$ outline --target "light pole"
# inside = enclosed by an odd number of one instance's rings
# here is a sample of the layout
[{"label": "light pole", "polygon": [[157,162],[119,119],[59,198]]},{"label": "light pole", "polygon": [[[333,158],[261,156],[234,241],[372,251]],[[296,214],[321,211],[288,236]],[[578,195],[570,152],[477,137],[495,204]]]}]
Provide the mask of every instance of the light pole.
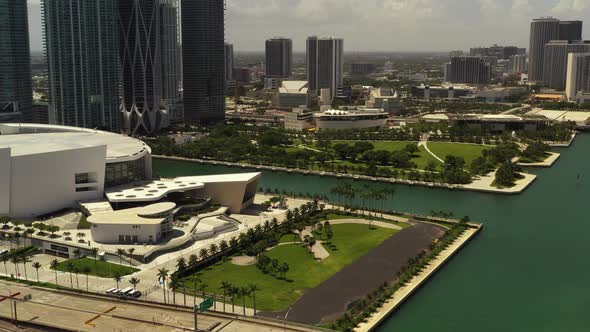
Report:
[{"label": "light pole", "polygon": [[293,308],[292,306],[286,313],[284,317],[284,331],[286,331],[287,319],[287,318],[289,314]]},{"label": "light pole", "polygon": [[[8,296],[9,302],[10,304],[11,318],[16,325],[16,319],[14,318],[15,316],[13,307],[14,305],[12,297],[12,292],[9,287],[5,284],[3,284],[3,287],[7,289],[9,293]],[[15,306],[14,308],[16,308]]]}]

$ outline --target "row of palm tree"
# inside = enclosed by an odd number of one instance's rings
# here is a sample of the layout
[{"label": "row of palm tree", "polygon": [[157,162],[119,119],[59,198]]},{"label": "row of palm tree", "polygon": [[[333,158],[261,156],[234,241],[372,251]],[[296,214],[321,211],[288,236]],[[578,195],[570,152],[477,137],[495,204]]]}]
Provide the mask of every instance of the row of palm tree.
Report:
[{"label": "row of palm tree", "polygon": [[247,315],[246,314],[246,297],[252,297],[253,301],[253,305],[254,315],[256,315],[256,292],[260,290],[256,284],[252,283],[247,286],[243,287],[234,286],[230,282],[222,281],[220,288],[223,292],[223,311],[226,312],[226,297],[229,296],[231,297],[232,313],[235,313],[235,300],[236,296],[242,297],[243,316]]},{"label": "row of palm tree", "polygon": [[377,203],[379,204],[379,210],[382,216],[385,209],[384,205],[388,199],[392,199],[395,193],[394,189],[390,188],[378,189],[373,188],[369,185],[365,185],[360,189],[348,183],[340,183],[335,187],[331,188],[330,193],[336,196],[336,199],[331,200],[340,208],[339,204],[344,203],[344,208],[355,209],[355,201],[357,205],[359,202],[354,200],[357,198],[361,199],[359,208],[363,210],[367,210],[370,212]]}]

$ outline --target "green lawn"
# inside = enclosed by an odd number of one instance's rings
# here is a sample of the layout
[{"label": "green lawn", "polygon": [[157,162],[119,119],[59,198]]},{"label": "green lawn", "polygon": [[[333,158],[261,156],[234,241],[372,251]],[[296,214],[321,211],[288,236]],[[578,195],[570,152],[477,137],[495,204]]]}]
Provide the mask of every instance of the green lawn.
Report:
[{"label": "green lawn", "polygon": [[58,271],[68,272],[68,263],[73,263],[74,267],[78,269],[79,273],[82,273],[84,267],[86,266],[90,268],[89,275],[101,277],[106,278],[110,278],[114,277],[117,272],[122,276],[131,274],[140,270],[127,266],[116,264],[109,263],[104,261],[96,260],[89,258],[82,258],[80,259],[72,259],[61,262],[60,263],[57,268]]},{"label": "green lawn", "polygon": [[470,144],[456,143],[434,142],[429,142],[428,147],[431,151],[439,157],[444,160],[446,156],[450,155],[458,157],[462,157],[465,159],[467,167],[477,158],[482,156],[482,151],[488,149],[492,149],[494,146],[482,145]]},{"label": "green lawn", "polygon": [[[329,212],[323,220],[329,220],[350,219],[355,219],[362,218],[362,216],[352,215],[347,214],[345,213],[333,212]],[[378,221],[390,223],[399,226],[403,228],[406,228],[411,226],[411,224],[403,222],[399,222],[391,220],[379,218],[379,214],[376,214],[378,215],[373,217],[373,221]]]},{"label": "green lawn", "polygon": [[77,229],[89,229],[91,228],[91,224],[87,221],[87,217],[86,215],[82,215],[79,222],[77,226]]},{"label": "green lawn", "polygon": [[[408,144],[417,144],[417,142],[411,141],[367,141],[373,145],[375,150],[396,151],[404,149]],[[357,141],[332,141],[332,146],[340,143],[344,143],[350,145],[354,145]]]},{"label": "green lawn", "polygon": [[285,243],[296,242],[300,242],[301,240],[299,236],[300,235],[294,234],[284,234],[279,241],[279,243]]},{"label": "green lawn", "polygon": [[[260,290],[256,293],[257,309],[268,311],[286,310],[301,297],[306,290],[316,287],[339,271],[347,265],[355,261],[379,245],[385,240],[397,232],[396,230],[382,228],[370,229],[367,225],[348,224],[344,225],[336,225],[332,227],[334,235],[332,239],[333,248],[327,248],[331,255],[325,260],[321,262],[316,261],[308,252],[306,248],[300,245],[285,245],[277,247],[266,253],[269,257],[289,264],[290,269],[287,275],[288,281],[277,279],[274,275],[264,274],[255,266],[237,266],[228,261],[218,263],[200,272],[202,281],[207,285],[207,292],[222,294],[220,287],[223,281],[227,281],[235,287],[244,287],[252,283],[256,284]],[[193,289],[192,277],[187,277],[185,283],[187,288]],[[247,297],[246,302],[247,306],[252,306],[252,299]],[[241,305],[242,300],[238,299],[236,304]],[[227,306],[226,310],[231,310],[231,306]]]}]

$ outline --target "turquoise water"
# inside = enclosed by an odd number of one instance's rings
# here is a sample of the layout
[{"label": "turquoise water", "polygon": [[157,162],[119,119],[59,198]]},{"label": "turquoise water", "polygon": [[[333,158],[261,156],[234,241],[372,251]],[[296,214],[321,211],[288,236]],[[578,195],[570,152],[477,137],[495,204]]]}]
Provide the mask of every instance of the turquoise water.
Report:
[{"label": "turquoise water", "polygon": [[[571,148],[556,150],[563,155],[553,168],[533,171],[540,176],[536,183],[522,195],[506,196],[395,185],[396,193],[393,201],[388,203],[388,208],[426,214],[432,209],[451,211],[457,216],[469,215],[472,219],[485,223],[484,231],[453,259],[380,328],[380,332],[405,331],[588,331],[590,326],[590,219],[586,214],[590,207],[590,135],[580,135]],[[274,173],[263,174],[262,186],[298,192],[327,193],[339,180],[331,178]],[[155,173],[164,176],[241,172],[245,170],[178,162],[155,161]],[[585,175],[577,184],[577,174]],[[373,187],[385,185],[370,183]],[[364,182],[351,182],[361,186]]]}]

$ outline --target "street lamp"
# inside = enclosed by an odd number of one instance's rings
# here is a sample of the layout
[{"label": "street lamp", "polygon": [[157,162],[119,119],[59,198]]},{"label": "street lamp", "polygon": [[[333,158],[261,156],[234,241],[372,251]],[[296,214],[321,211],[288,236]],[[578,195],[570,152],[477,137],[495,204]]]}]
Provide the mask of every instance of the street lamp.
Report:
[{"label": "street lamp", "polygon": [[286,313],[284,317],[284,331],[286,331],[287,319],[287,318],[289,314],[293,308],[292,306]]},{"label": "street lamp", "polygon": [[15,323],[16,325],[16,321],[14,318],[13,303],[12,296],[12,292],[11,290],[6,284],[2,283],[2,286],[6,289],[7,289],[9,293],[8,296],[9,302],[10,304],[11,318]]}]

